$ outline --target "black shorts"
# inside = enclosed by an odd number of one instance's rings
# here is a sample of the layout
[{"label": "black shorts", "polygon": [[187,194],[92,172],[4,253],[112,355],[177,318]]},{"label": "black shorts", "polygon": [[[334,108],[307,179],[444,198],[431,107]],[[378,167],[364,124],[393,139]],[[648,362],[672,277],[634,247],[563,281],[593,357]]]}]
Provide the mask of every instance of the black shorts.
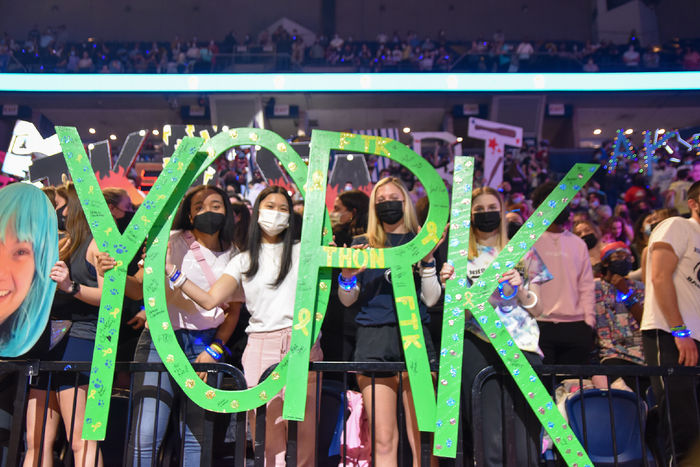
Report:
[{"label": "black shorts", "polygon": [[[361,362],[404,362],[405,360],[401,336],[399,328],[397,324],[385,324],[387,325],[369,326],[359,325],[357,329],[355,350],[354,355],[354,361]],[[431,368],[437,365],[437,355],[427,325],[423,323],[423,334],[429,362]],[[385,377],[394,376],[396,373],[378,372],[372,372],[370,373],[360,372],[366,376]]]},{"label": "black shorts", "polygon": [[[66,366],[62,372],[53,372],[51,376],[50,390],[57,391],[62,391],[66,389],[73,388],[76,384],[76,372],[72,370],[70,362],[83,362],[92,360],[93,352],[95,341],[71,336],[69,332],[56,346],[43,356],[42,360],[47,361],[57,361],[66,362]],[[37,389],[46,390],[49,383],[49,374],[42,372],[37,379],[36,383],[31,386]],[[77,373],[77,385],[80,386],[89,384],[89,371]]]}]

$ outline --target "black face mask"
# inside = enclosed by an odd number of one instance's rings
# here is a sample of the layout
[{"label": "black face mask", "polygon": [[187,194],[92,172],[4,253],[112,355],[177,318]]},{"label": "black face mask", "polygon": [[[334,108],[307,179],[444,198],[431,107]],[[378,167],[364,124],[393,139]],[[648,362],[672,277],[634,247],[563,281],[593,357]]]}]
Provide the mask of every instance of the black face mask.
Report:
[{"label": "black face mask", "polygon": [[65,210],[65,206],[56,211],[57,219],[57,226],[59,231],[65,231],[66,229],[66,218],[64,214],[63,213],[64,208]]},{"label": "black face mask", "polygon": [[610,261],[607,266],[607,270],[613,274],[619,275],[623,277],[627,276],[631,268],[629,261],[625,260],[616,260],[614,261]]},{"label": "black face mask", "polygon": [[586,243],[586,245],[589,250],[595,247],[595,246],[598,242],[598,240],[595,235],[596,234],[590,233],[580,238]]},{"label": "black face mask", "polygon": [[483,232],[488,233],[492,232],[499,228],[501,224],[501,213],[498,211],[489,211],[485,212],[479,212],[474,214],[473,224],[475,228]]},{"label": "black face mask", "polygon": [[133,218],[135,214],[135,212],[131,211],[126,211],[123,217],[119,219],[116,219],[115,222],[120,233],[124,233],[127,227]]},{"label": "black face mask", "polygon": [[507,230],[507,234],[509,239],[510,239],[515,235],[522,225],[522,224],[515,222],[512,221],[508,223]]},{"label": "black face mask", "polygon": [[225,221],[225,215],[217,212],[208,211],[194,217],[194,221],[193,224],[194,228],[203,233],[208,234],[213,234],[219,232],[223,226]]},{"label": "black face mask", "polygon": [[375,205],[376,212],[378,219],[383,223],[390,224],[395,224],[403,218],[403,201],[385,201]]}]

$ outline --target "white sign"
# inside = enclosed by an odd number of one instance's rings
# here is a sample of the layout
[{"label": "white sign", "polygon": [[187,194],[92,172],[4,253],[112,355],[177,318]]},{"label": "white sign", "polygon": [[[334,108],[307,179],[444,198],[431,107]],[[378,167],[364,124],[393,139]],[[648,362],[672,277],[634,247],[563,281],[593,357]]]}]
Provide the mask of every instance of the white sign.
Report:
[{"label": "white sign", "polygon": [[273,115],[276,117],[285,117],[290,115],[290,107],[289,105],[281,104],[276,104],[273,109]]},{"label": "white sign", "polygon": [[464,116],[475,115],[479,115],[479,105],[477,104],[463,104],[462,109],[462,113]]},{"label": "white sign", "polygon": [[471,117],[469,121],[468,136],[477,139],[481,139],[485,141],[484,161],[484,173],[485,181],[484,185],[497,189],[503,180],[504,158],[504,152],[505,146],[521,147],[522,143],[522,128],[491,121]]},{"label": "white sign", "polygon": [[58,138],[56,134],[44,140],[32,122],[18,120],[15,125],[9,147],[6,154],[2,169],[3,172],[22,178],[27,177],[30,166],[34,157],[42,157],[54,155],[62,152]]}]

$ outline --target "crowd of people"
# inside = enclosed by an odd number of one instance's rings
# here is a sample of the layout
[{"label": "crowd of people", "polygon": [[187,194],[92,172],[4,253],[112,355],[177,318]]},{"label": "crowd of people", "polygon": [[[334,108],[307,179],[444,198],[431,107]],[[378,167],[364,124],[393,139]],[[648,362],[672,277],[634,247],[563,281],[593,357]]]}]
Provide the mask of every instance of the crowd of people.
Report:
[{"label": "crowd of people", "polygon": [[[531,364],[697,365],[700,295],[700,159],[689,157],[673,163],[661,154],[649,177],[640,173],[633,160],[619,164],[615,173],[600,169],[536,243],[519,264],[499,278],[503,285],[489,299],[516,343]],[[170,239],[166,270],[168,312],[177,340],[191,362],[228,361],[242,367],[248,386],[255,386],[265,369],[283,359],[290,345],[299,258],[303,201],[278,185],[262,186],[248,205],[240,195],[241,184],[224,174],[217,184],[192,187],[179,206]],[[56,212],[59,237],[56,263],[43,259],[44,271],[58,286],[45,333],[33,349],[17,349],[16,356],[71,362],[92,355],[104,272],[117,264],[94,241],[73,184],[43,188],[48,213]],[[389,269],[360,270],[345,268],[334,271],[334,282],[322,336],[311,349],[310,360],[403,362],[403,353]],[[496,189],[483,184],[483,160],[476,159],[467,281],[473,284],[537,207],[557,185],[555,176],[548,171],[548,152],[545,146],[506,157],[503,183]],[[376,182],[369,196],[355,189],[339,193],[330,216],[335,245],[357,248],[391,248],[410,242],[426,218],[428,206],[424,188],[406,168],[390,164],[380,170],[369,164]],[[147,372],[136,376],[132,387],[133,411],[127,463],[150,466],[152,454],[160,449],[171,417],[183,426],[184,465],[198,465],[209,453],[202,450],[207,419],[214,416],[188,401],[178,410],[184,392],[168,378]],[[77,387],[73,373],[33,381],[26,414],[26,466],[51,457],[60,422],[72,429],[72,456],[83,465],[102,461],[95,442],[81,440],[88,374],[79,372]],[[360,372],[353,383],[361,394],[375,434],[374,455],[378,465],[397,465],[397,400],[403,401],[407,434],[416,466],[420,460],[419,439],[409,380],[404,376]],[[429,361],[437,366],[444,283],[454,276],[444,240],[414,267],[416,293]],[[671,425],[659,431],[667,447],[683,459],[700,434],[696,414],[686,406],[696,384],[678,379],[661,386],[659,378],[619,381],[616,386],[644,391],[650,385],[658,401],[669,408]],[[137,257],[129,267],[123,325],[119,359],[141,362],[160,362],[142,310],[142,270]],[[537,463],[541,426],[527,408],[524,396],[499,380],[488,381],[483,404],[487,419],[501,421],[503,393],[508,392],[518,408],[514,419],[519,459]],[[503,365],[474,318],[467,319],[464,347],[463,387],[469,388],[483,367]],[[283,393],[268,402],[265,453],[267,465],[284,465],[287,427],[281,416]],[[470,433],[471,407],[469,394],[463,404],[466,451],[482,436],[488,465],[503,465],[502,424],[490,422],[481,433]],[[314,465],[316,375],[310,374],[306,420],[299,425],[298,465]],[[23,261],[40,250],[28,238],[23,216],[0,214],[1,254],[13,242],[25,242]],[[103,193],[119,230],[125,230],[136,208],[124,190],[107,188]],[[606,389],[613,382],[605,377],[593,377],[594,386]],[[13,184],[0,191],[36,190],[29,185]],[[435,155],[435,166],[446,161]]]},{"label": "crowd of people", "polygon": [[607,41],[510,40],[500,30],[487,38],[477,38],[471,41],[449,40],[443,30],[434,37],[421,37],[413,31],[402,34],[395,30],[392,34],[381,33],[373,40],[360,40],[335,34],[331,38],[319,34],[310,44],[294,29],[290,31],[281,26],[271,33],[267,31],[237,37],[232,30],[222,40],[193,38],[186,40],[176,37],[171,41],[149,40],[130,42],[105,41],[93,38],[80,42],[70,41],[65,26],[47,27],[42,33],[36,25],[24,38],[14,38],[5,33],[0,42],[0,72],[135,73],[203,73],[236,71],[236,64],[256,64],[265,67],[265,71],[303,71],[312,67],[322,67],[328,70],[370,72],[446,71],[467,72],[581,72],[636,71],[700,71],[700,44],[695,40],[675,40],[662,44],[641,44],[634,31],[626,44],[617,44]]}]

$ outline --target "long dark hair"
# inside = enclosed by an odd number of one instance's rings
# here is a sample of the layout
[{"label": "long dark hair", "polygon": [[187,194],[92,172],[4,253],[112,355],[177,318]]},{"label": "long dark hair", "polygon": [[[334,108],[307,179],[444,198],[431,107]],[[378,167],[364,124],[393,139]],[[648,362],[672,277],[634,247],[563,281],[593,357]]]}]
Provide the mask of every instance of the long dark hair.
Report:
[{"label": "long dark hair", "polygon": [[236,224],[236,229],[234,233],[234,238],[233,242],[240,251],[244,251],[247,249],[248,233],[251,215],[247,206],[243,202],[231,203],[231,205],[234,215],[238,217]]},{"label": "long dark hair", "polygon": [[205,190],[216,192],[221,196],[225,210],[225,219],[224,224],[219,232],[219,244],[222,251],[226,250],[235,244],[236,231],[239,227],[235,224],[234,213],[227,195],[220,187],[205,185],[200,185],[189,189],[184,198],[176,215],[173,225],[173,230],[193,230],[194,226],[190,220],[192,199],[198,193]]},{"label": "long dark hair", "polygon": [[247,271],[243,273],[248,277],[253,277],[259,271],[259,259],[262,240],[262,232],[258,222],[260,206],[261,202],[270,194],[280,194],[284,196],[287,202],[289,215],[289,227],[279,234],[281,236],[283,245],[282,259],[278,276],[272,286],[276,288],[284,281],[291,267],[292,259],[292,247],[295,242],[294,233],[296,229],[297,218],[293,214],[293,205],[292,200],[284,187],[274,185],[268,187],[261,191],[256,200],[254,205],[249,227],[248,238],[248,246],[247,250],[250,256],[250,265]]},{"label": "long dark hair", "polygon": [[364,192],[357,190],[352,190],[341,193],[338,197],[340,201],[346,209],[352,212],[354,210],[352,219],[347,227],[351,236],[366,234],[367,229],[369,206],[369,196]]}]

